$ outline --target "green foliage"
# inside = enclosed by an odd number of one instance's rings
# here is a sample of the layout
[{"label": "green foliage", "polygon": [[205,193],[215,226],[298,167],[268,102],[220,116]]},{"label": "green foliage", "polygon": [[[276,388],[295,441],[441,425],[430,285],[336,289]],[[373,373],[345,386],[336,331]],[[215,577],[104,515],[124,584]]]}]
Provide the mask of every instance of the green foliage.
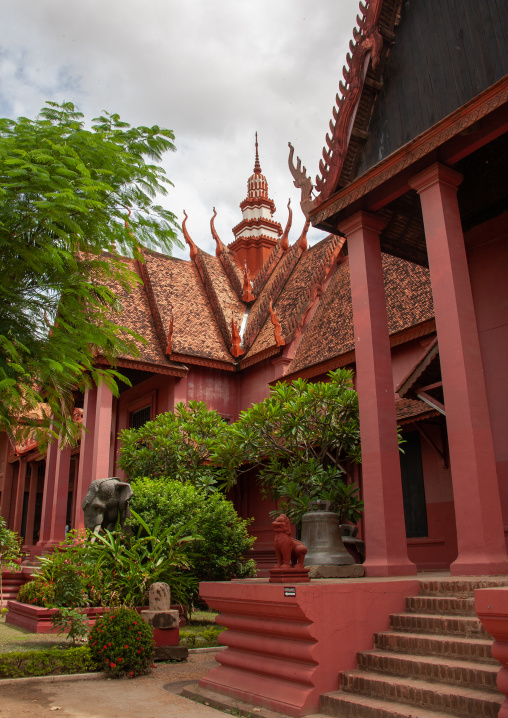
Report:
[{"label": "green foliage", "polygon": [[239,471],[258,466],[260,481],[265,495],[280,501],[280,508],[296,524],[307,509],[309,501],[317,498],[330,500],[333,508],[343,520],[358,520],[364,504],[358,497],[357,487],[351,484],[347,471],[347,463],[360,461],[360,437],[357,393],[353,388],[352,372],[341,369],[329,373],[330,381],[311,383],[299,378],[290,384],[279,382],[271,389],[269,397],[242,413],[237,422],[228,427],[225,440],[217,444],[212,455],[213,462],[221,465],[227,474],[229,486],[235,482]]},{"label": "green foliage", "polygon": [[54,585],[45,581],[42,577],[38,577],[29,581],[21,586],[18,592],[17,600],[22,603],[48,608],[54,606],[55,602],[54,593],[55,595]]},{"label": "green foliage", "polygon": [[177,404],[173,412],[158,415],[153,421],[148,422],[138,429],[130,429],[122,431],[119,464],[130,478],[148,477],[152,478],[169,477],[184,483],[190,483],[208,493],[215,492],[222,473],[219,467],[209,465],[210,453],[216,443],[222,439],[228,426],[216,411],[207,409],[205,402],[190,401],[188,405],[181,403]]},{"label": "green foliage", "polygon": [[84,646],[73,648],[25,651],[0,653],[0,678],[14,678],[60,674],[69,674],[93,672],[96,668],[88,647]]},{"label": "green foliage", "polygon": [[219,645],[218,636],[225,630],[222,626],[215,625],[209,626],[200,626],[192,630],[193,627],[180,630],[180,644],[189,647],[187,648],[206,647],[214,647]]},{"label": "green foliage", "polygon": [[22,543],[21,539],[17,533],[9,529],[4,518],[1,514],[0,508],[0,607],[3,603],[3,592],[2,571],[12,571],[18,568],[18,562],[22,555],[21,547]]},{"label": "green foliage", "polygon": [[153,529],[139,516],[132,512],[139,527],[136,535],[106,531],[102,534],[90,534],[86,542],[71,531],[57,549],[39,559],[41,564],[36,577],[19,590],[18,600],[36,605],[74,609],[87,606],[134,606],[145,605],[148,588],[153,582],[164,581],[169,584],[175,601],[185,603],[189,594],[196,590],[196,580],[188,574],[194,542],[199,541],[199,537],[186,534],[189,529],[184,523],[177,527],[161,528],[162,521],[158,518],[154,518]]},{"label": "green foliage", "polygon": [[60,607],[52,617],[52,626],[58,630],[58,634],[67,633],[67,638],[74,646],[80,640],[87,638],[89,630],[87,615],[81,610],[71,607]]},{"label": "green foliage", "polygon": [[153,662],[154,652],[153,630],[133,609],[121,608],[106,614],[98,619],[90,632],[89,641],[89,646],[92,658],[96,665],[105,672],[108,677],[117,678],[124,676],[132,677],[149,672]]},{"label": "green foliage", "polygon": [[[119,254],[141,257],[142,246],[169,251],[176,241],[176,217],[154,201],[157,194],[166,194],[169,181],[158,163],[165,152],[174,149],[172,131],[158,127],[132,127],[115,114],[104,113],[87,130],[81,113],[69,102],[63,104],[47,103],[37,118],[0,119],[0,260],[2,267],[0,282],[0,429],[13,430],[20,422],[27,432],[30,428],[41,439],[61,434],[67,440],[75,439],[77,427],[72,418],[72,389],[105,380],[114,390],[116,373],[112,368],[95,366],[94,357],[98,351],[113,363],[116,355],[134,350],[133,336],[116,324],[114,314],[122,310],[111,286],[120,285],[127,290],[136,279]],[[34,412],[43,395],[49,410],[42,414]]]},{"label": "green foliage", "polygon": [[219,492],[210,494],[189,484],[183,484],[176,480],[143,478],[132,482],[134,495],[131,504],[147,523],[151,524],[159,517],[163,524],[177,530],[184,525],[190,530],[199,534],[203,538],[195,546],[195,553],[190,560],[190,573],[200,581],[217,581],[248,577],[254,573],[255,567],[253,560],[246,560],[245,556],[254,542],[254,538],[249,536],[247,529],[249,522],[240,518],[237,514],[232,503]]}]

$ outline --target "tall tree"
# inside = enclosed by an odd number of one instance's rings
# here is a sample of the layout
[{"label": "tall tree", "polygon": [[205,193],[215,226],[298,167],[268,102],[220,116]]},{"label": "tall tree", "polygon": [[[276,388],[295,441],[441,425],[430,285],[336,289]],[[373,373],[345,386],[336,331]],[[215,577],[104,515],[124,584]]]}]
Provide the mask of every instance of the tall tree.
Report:
[{"label": "tall tree", "polygon": [[[88,129],[81,114],[72,103],[59,104],[48,102],[36,119],[0,119],[0,361],[0,430],[12,431],[16,425],[36,432],[39,439],[60,434],[71,441],[76,428],[72,418],[72,392],[94,382],[106,381],[115,391],[114,357],[120,352],[135,351],[132,333],[119,326],[118,315],[122,310],[113,292],[105,285],[113,279],[128,289],[138,279],[121,258],[123,254],[140,258],[142,246],[169,252],[177,240],[175,215],[155,202],[158,195],[165,195],[170,182],[159,162],[164,152],[175,150],[172,131],[158,127],[132,127],[116,114],[103,114]],[[98,351],[109,359],[112,367],[98,367],[93,362]]]}]

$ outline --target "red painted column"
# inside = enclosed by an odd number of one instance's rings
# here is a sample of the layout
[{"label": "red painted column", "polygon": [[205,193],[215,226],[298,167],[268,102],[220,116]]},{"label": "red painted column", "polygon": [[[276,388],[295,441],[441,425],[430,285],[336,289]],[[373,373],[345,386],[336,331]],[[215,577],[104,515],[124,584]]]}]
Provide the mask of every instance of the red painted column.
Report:
[{"label": "red painted column", "polygon": [[84,529],[84,517],[82,507],[82,503],[92,479],[93,450],[94,442],[96,409],[97,397],[97,386],[85,389],[83,416],[83,427],[80,448],[78,473],[75,492],[76,496],[75,501],[75,510],[72,519],[72,525],[73,529]]},{"label": "red painted column", "polygon": [[16,491],[13,522],[12,525],[12,529],[18,533],[20,532],[21,528],[24,497],[26,481],[27,463],[25,459],[20,459],[16,487]]},{"label": "red painted column", "polygon": [[113,397],[111,390],[103,383],[98,386],[86,390],[85,394],[83,424],[87,431],[83,431],[81,443],[75,509],[72,525],[73,529],[79,529],[84,528],[84,519],[82,504],[91,482],[96,479],[107,478],[109,474],[110,462]]},{"label": "red painted column", "polygon": [[95,420],[95,429],[93,449],[93,454],[92,475],[90,481],[97,479],[107,478],[109,476],[110,462],[112,415],[113,396],[110,389],[103,383],[97,387],[97,400]]},{"label": "red painted column", "polygon": [[70,447],[62,450],[58,449],[55,471],[55,488],[53,498],[53,506],[51,519],[50,538],[50,543],[57,544],[65,539],[66,514],[69,484],[69,480],[71,453]]},{"label": "red painted column", "polygon": [[37,546],[43,548],[50,543],[51,535],[51,527],[55,492],[56,474],[56,470],[58,454],[58,441],[53,441],[48,447],[46,458],[46,464],[44,481],[43,498],[41,517],[40,537]]},{"label": "red painted column", "polygon": [[363,495],[365,504],[364,519],[366,550],[365,570],[367,576],[411,575],[416,573],[416,567],[408,558],[404,514],[391,358],[379,235],[384,225],[380,218],[364,212],[358,212],[340,225],[340,230],[347,236],[355,337],[356,371],[356,386],[358,390],[362,452]]},{"label": "red painted column", "polygon": [[420,194],[430,270],[444,392],[457,531],[458,557],[451,567],[452,575],[473,575],[504,574],[508,572],[508,566],[492,437],[478,333],[457,196],[457,189],[463,176],[444,165],[434,164],[415,177],[410,184]]},{"label": "red painted column", "polygon": [[34,546],[33,534],[34,530],[35,509],[37,492],[38,474],[38,462],[33,462],[31,465],[31,470],[29,490],[28,510],[27,514],[26,527],[25,544],[29,546]]}]

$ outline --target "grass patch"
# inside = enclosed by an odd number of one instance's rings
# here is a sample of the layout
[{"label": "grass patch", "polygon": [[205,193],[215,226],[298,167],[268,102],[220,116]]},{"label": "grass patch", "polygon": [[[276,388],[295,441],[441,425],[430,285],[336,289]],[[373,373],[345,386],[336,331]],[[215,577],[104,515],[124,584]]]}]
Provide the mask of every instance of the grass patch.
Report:
[{"label": "grass patch", "polygon": [[96,665],[92,660],[90,652],[87,646],[80,647],[54,648],[47,650],[18,651],[0,654],[0,678],[17,678],[21,677],[55,675],[93,672],[98,670]]},{"label": "grass patch", "polygon": [[223,627],[215,623],[216,613],[209,611],[194,611],[186,626],[180,630],[180,643],[190,648],[215,647],[220,645],[217,639],[219,634],[225,630]]}]

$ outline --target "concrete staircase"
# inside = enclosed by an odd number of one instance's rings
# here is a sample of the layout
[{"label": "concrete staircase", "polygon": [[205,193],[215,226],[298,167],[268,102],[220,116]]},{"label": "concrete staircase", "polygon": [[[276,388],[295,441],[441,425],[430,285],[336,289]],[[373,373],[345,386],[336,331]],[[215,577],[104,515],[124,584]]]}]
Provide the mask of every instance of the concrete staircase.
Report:
[{"label": "concrete staircase", "polygon": [[375,635],[375,649],[358,654],[358,669],[342,673],[340,690],[322,694],[320,711],[324,714],[341,718],[490,718],[496,718],[504,698],[496,689],[496,677],[501,665],[491,657],[492,638],[484,630],[474,610],[474,589],[508,584],[508,579],[473,579],[456,579],[420,580],[420,596],[406,598],[406,612],[390,616],[391,631]]}]

